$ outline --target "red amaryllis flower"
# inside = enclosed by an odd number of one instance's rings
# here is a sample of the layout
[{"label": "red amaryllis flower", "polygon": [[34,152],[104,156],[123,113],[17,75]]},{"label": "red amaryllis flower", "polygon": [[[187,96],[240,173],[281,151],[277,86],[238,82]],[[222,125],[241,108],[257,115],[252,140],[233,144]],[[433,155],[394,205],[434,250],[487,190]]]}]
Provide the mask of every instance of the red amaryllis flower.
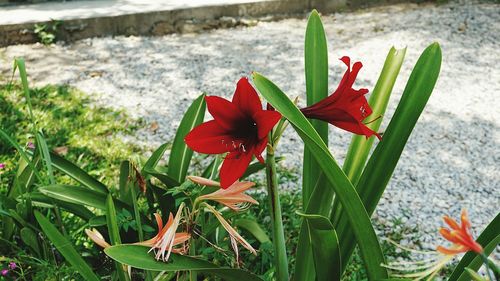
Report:
[{"label": "red amaryllis flower", "polygon": [[266,147],[268,139],[268,134],[280,119],[282,115],[275,111],[263,110],[261,102],[255,90],[248,81],[247,78],[241,78],[237,84],[237,88],[231,101],[215,96],[206,96],[207,107],[214,120],[209,121],[202,124],[193,129],[185,138],[186,144],[193,150],[201,153],[210,154],[214,154],[229,153],[224,160],[220,173],[221,185],[222,188],[227,188],[242,176],[254,156],[261,162],[265,162],[261,154]]},{"label": "red amaryllis flower", "polygon": [[381,140],[380,135],[367,127],[362,121],[373,112],[364,95],[368,93],[367,89],[354,90],[352,87],[358,73],[362,66],[362,62],[355,62],[351,70],[349,57],[345,56],[339,59],[346,64],[348,68],[343,77],[338,87],[333,94],[313,105],[301,109],[302,113],[308,118],[323,120],[337,127],[353,133],[366,136],[367,138],[375,134]]},{"label": "red amaryllis flower", "polygon": [[467,215],[465,208],[461,214],[461,226],[454,220],[448,216],[444,216],[443,218],[450,228],[440,228],[440,233],[445,239],[453,243],[453,246],[450,248],[446,248],[439,245],[436,250],[446,255],[453,255],[464,252],[471,251],[481,254],[483,253],[483,249],[481,245],[474,240],[471,233],[471,225]]}]

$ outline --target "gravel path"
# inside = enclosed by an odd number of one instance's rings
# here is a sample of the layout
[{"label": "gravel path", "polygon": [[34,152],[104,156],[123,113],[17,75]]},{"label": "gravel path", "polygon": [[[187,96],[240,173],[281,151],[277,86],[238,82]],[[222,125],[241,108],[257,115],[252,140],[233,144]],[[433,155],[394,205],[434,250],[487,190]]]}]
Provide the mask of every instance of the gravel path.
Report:
[{"label": "gravel path", "polygon": [[[377,218],[390,230],[396,217],[410,227],[418,227],[423,236],[419,239],[428,247],[432,245],[443,214],[458,216],[461,208],[467,207],[478,232],[498,213],[500,203],[500,148],[499,111],[500,97],[500,4],[461,4],[454,2],[442,6],[405,4],[364,10],[352,13],[340,13],[323,17],[329,43],[331,90],[335,88],[345,67],[336,59],[346,54],[365,64],[356,83],[360,87],[373,88],[386,55],[391,46],[408,46],[407,57],[396,85],[387,116],[392,115],[411,69],[419,55],[428,44],[438,40],[443,50],[443,61],[440,79],[425,111],[418,123],[377,211]],[[83,40],[70,45],[57,45],[48,48],[38,45],[14,46],[0,49],[2,60],[0,68],[5,76],[9,75],[12,57],[21,55],[26,57],[31,80],[38,84],[49,83],[68,83],[94,95],[98,103],[119,108],[126,108],[132,116],[144,118],[148,123],[158,122],[159,128],[155,135],[147,127],[138,133],[136,141],[151,147],[170,140],[182,114],[191,100],[203,91],[213,95],[230,96],[239,77],[253,70],[263,73],[274,81],[291,96],[303,95],[305,87],[303,69],[303,44],[306,20],[302,19],[289,19],[276,22],[261,22],[255,27],[219,30],[202,34],[178,35],[151,38],[145,37],[120,37]],[[301,141],[293,131],[289,129],[279,151],[286,157],[283,165],[296,170],[300,165],[302,150]],[[337,159],[342,162],[351,135],[332,128],[330,146]],[[290,189],[297,184],[290,183]]]}]

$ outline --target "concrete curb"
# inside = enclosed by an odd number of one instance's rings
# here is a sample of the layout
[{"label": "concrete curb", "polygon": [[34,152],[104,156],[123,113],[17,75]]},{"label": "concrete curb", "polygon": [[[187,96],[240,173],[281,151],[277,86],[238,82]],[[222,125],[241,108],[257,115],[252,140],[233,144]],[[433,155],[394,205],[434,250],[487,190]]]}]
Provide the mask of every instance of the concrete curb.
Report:
[{"label": "concrete curb", "polygon": [[[239,25],[252,25],[253,21],[247,19],[267,16],[286,15],[304,13],[310,11],[313,7],[324,13],[332,12],[346,6],[346,0],[311,0],[307,1],[297,0],[271,0],[257,2],[221,5],[206,6],[131,14],[106,17],[98,17],[64,20],[60,25],[56,34],[58,40],[69,41],[93,37],[120,35],[147,35],[155,36],[176,33],[194,32],[223,27],[231,27]],[[17,44],[34,43],[39,41],[34,31],[34,22],[28,23],[0,25],[0,46],[5,46]],[[51,24],[51,22],[44,21],[35,23],[42,24]]]}]

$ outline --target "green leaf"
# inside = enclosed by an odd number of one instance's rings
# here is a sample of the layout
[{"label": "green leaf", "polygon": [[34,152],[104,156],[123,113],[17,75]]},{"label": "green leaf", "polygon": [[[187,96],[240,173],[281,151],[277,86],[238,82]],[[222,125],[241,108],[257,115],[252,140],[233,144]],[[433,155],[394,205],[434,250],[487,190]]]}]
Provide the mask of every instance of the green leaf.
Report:
[{"label": "green leaf", "polygon": [[354,188],[346,176],[336,162],[323,141],[316,131],[305,117],[293,103],[279,88],[266,78],[254,72],[252,76],[255,84],[260,93],[291,123],[299,135],[309,147],[311,152],[319,164],[319,168],[323,171],[331,186],[335,193],[346,210],[349,220],[355,236],[360,246],[361,253],[370,279],[380,279],[387,278],[387,272],[385,268],[381,267],[384,261],[380,246],[368,215],[365,210],[363,204]]},{"label": "green leaf", "polygon": [[130,169],[131,169],[130,165],[131,165],[129,161],[123,161],[120,166],[119,187],[119,191],[120,199],[130,205],[132,205],[132,200],[131,196],[130,189],[133,188],[133,185],[129,184],[130,178]]},{"label": "green leaf", "polygon": [[262,279],[255,275],[246,271],[238,269],[220,267],[206,261],[182,255],[172,254],[168,262],[156,261],[152,253],[148,253],[149,248],[136,245],[121,245],[119,246],[113,246],[104,250],[108,256],[117,261],[131,266],[135,268],[154,271],[181,271],[194,270],[202,273],[213,274],[225,280],[252,281],[261,281]]},{"label": "green leaf", "polygon": [[[202,177],[210,179],[215,180],[218,178],[218,170],[223,160],[219,155],[216,155],[209,165],[206,167],[202,174]],[[244,178],[244,176],[241,177]]]},{"label": "green leaf", "polygon": [[[369,103],[373,111],[369,118],[372,120],[380,116],[380,118],[373,122],[367,125],[367,127],[377,132],[379,129],[383,119],[393,87],[395,83],[405,56],[406,48],[399,50],[392,47],[387,56],[382,71],[374,88],[370,96]],[[366,136],[357,135],[353,135],[351,143],[343,166],[343,170],[354,185],[357,183],[365,164],[369,153],[375,139],[374,137],[366,139]]]},{"label": "green leaf", "polygon": [[57,230],[55,226],[51,224],[47,218],[37,211],[35,211],[35,217],[43,231],[48,238],[67,261],[87,280],[94,280],[99,281],[100,279],[95,275],[93,271],[82,258],[73,247],[69,241]]},{"label": "green leaf", "polygon": [[[116,214],[116,210],[114,205],[112,196],[109,193],[106,199],[106,218],[108,231],[110,239],[112,245],[121,245],[121,240],[120,233],[118,225],[118,220]],[[115,262],[115,265],[117,272],[119,280],[124,281],[128,280],[128,274],[124,271],[124,267],[120,262]]]},{"label": "green leaf", "polygon": [[39,256],[40,254],[40,250],[38,242],[36,233],[31,229],[26,227],[23,227],[20,231],[20,236],[22,241],[27,245]]},{"label": "green leaf", "polygon": [[316,278],[319,281],[332,281],[341,279],[341,261],[338,241],[336,232],[328,218],[324,216],[313,214],[306,214],[298,212],[296,213],[305,218],[310,239],[310,244],[312,245]]},{"label": "green leaf", "polygon": [[[328,96],[328,62],[327,43],[323,26],[319,15],[317,11],[313,10],[310,15],[308,20],[305,38],[305,67],[306,89],[307,106],[315,104]],[[306,143],[304,151],[303,170],[303,185],[302,189],[303,203],[304,209],[309,201],[309,197],[312,192],[320,173],[317,162],[309,150]],[[328,144],[328,124],[318,120],[311,120],[312,125],[322,139],[324,143]],[[329,195],[333,196],[332,192],[328,190]]]},{"label": "green leaf", "polygon": [[[72,203],[76,204],[80,204],[92,207],[103,210],[106,210],[105,202],[108,195],[87,188],[78,186],[60,185],[50,185],[48,186],[39,187],[39,191],[43,194],[49,197],[63,201]],[[131,208],[128,206],[123,202],[116,200],[117,204],[119,208]]]},{"label": "green leaf", "polygon": [[467,267],[466,266],[465,271],[471,280],[478,281],[486,281],[486,279],[485,279],[478,274],[478,273],[471,269]]},{"label": "green leaf", "polygon": [[[313,10],[310,15],[308,20],[305,37],[305,51],[304,49],[305,62],[306,96],[307,106],[310,106],[322,100],[328,96],[328,55],[327,42],[323,26],[319,15],[317,11]],[[297,259],[294,276],[295,280],[315,280],[315,275],[309,235],[306,235],[307,222],[303,221],[300,232],[297,253]],[[304,147],[302,186],[302,197],[303,209],[306,210],[317,181],[321,176],[321,170],[317,168],[319,165],[305,142]],[[334,192],[332,188],[328,187],[328,181],[323,177],[320,187],[323,197],[327,202],[322,206],[322,210],[314,212],[325,215],[329,215]],[[328,123],[318,120],[309,120],[325,144],[328,145]]]},{"label": "green leaf", "polygon": [[101,215],[99,216],[95,216],[91,218],[90,218],[88,222],[90,227],[95,227],[107,225],[106,215]]},{"label": "green leaf", "polygon": [[[481,244],[483,248],[486,255],[490,255],[500,242],[500,213],[498,213],[494,219],[490,223],[483,231],[479,236],[476,241]],[[450,276],[448,281],[466,281],[468,277],[466,273],[464,273],[465,267],[478,271],[482,264],[482,260],[480,256],[473,252],[467,252],[462,258]]]},{"label": "green leaf", "polygon": [[161,173],[155,170],[147,169],[142,170],[147,174],[148,174],[156,178],[169,188],[180,186],[180,183],[173,178],[166,174]]},{"label": "green leaf", "polygon": [[146,162],[143,168],[143,172],[144,174],[144,170],[148,169],[150,170],[154,170],[154,169],[163,156],[168,147],[168,143],[164,143],[166,144],[163,144],[153,152],[149,159]]},{"label": "green leaf", "polygon": [[[441,51],[439,44],[435,43],[427,47],[418,60],[410,76],[398,106],[384,134],[383,139],[377,146],[369,160],[356,186],[358,192],[369,215],[373,213],[390,179],[408,139],[431,94],[439,74],[441,62]],[[349,228],[349,224],[342,211],[339,216],[339,222],[335,226],[342,248],[341,250],[344,269],[355,246],[353,237],[353,233]]]},{"label": "green leaf", "polygon": [[244,229],[254,236],[260,243],[264,243],[269,242],[271,241],[267,234],[266,233],[262,228],[255,220],[247,219],[238,219],[233,222],[234,227],[235,226]]},{"label": "green leaf", "polygon": [[55,184],[56,182],[54,176],[52,167],[52,163],[50,155],[50,152],[46,142],[41,132],[37,132],[36,135],[36,141],[37,147],[39,150],[46,167],[49,180],[50,184]]},{"label": "green leaf", "polygon": [[106,186],[80,168],[69,161],[53,153],[52,152],[50,156],[52,161],[52,165],[58,170],[67,175],[79,183],[83,186],[89,189],[96,191],[100,193],[107,194],[108,190]]},{"label": "green leaf", "polygon": [[203,122],[206,107],[205,94],[201,94],[190,106],[182,119],[174,139],[168,165],[168,175],[178,182],[183,182],[185,179],[193,153],[193,151],[185,144],[184,139],[187,134],[195,127]]},{"label": "green leaf", "polygon": [[47,196],[39,192],[30,192],[30,197],[34,204],[43,203],[41,204],[50,205],[51,209],[55,205],[62,208],[71,213],[87,221],[95,215],[92,212],[82,205],[80,204],[76,204],[63,201],[54,199]]}]

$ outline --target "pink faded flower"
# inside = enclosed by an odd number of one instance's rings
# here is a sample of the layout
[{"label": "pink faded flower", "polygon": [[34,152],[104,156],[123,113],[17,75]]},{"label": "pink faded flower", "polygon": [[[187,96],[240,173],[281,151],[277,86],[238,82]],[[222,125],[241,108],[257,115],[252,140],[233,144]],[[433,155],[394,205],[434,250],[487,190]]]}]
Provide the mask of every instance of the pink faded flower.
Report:
[{"label": "pink faded flower", "polygon": [[0,273],[2,276],[6,276],[7,275],[9,271],[6,269],[2,269],[0,272]]},{"label": "pink faded flower", "polygon": [[[191,237],[190,233],[185,232],[181,232],[177,233],[177,229],[180,223],[182,212],[184,207],[184,203],[182,203],[177,212],[175,218],[170,212],[169,219],[164,227],[163,222],[160,215],[156,213],[154,214],[157,222],[158,228],[158,234],[154,237],[146,241],[136,243],[134,244],[141,245],[151,247],[151,250],[156,250],[156,259],[166,261],[169,259],[171,252],[175,253],[184,254],[187,252],[187,247],[186,243]],[[173,248],[178,245],[183,245],[179,248]]]},{"label": "pink faded flower", "polygon": [[251,252],[252,254],[257,255],[256,251],[251,245],[251,244],[246,241],[224,218],[220,212],[218,211],[213,207],[207,204],[205,204],[205,206],[210,212],[214,214],[226,231],[227,231],[229,235],[231,240],[231,244],[235,252],[237,258],[237,260],[239,256],[238,252],[237,243],[239,243],[245,248]]},{"label": "pink faded flower", "polygon": [[[250,204],[254,204],[258,205],[258,202],[250,196],[244,193],[247,190],[256,184],[252,182],[236,182],[226,189],[220,189],[212,193],[200,196],[195,200],[210,200],[215,201],[222,204],[235,211],[240,211],[245,209],[246,205]],[[219,183],[211,180],[200,177],[192,176],[188,176],[188,179],[195,183],[202,185],[212,186],[216,187],[220,187]]]},{"label": "pink faded flower", "polygon": [[13,270],[17,268],[17,266],[15,262],[10,262],[9,265],[9,269]]},{"label": "pink faded flower", "polygon": [[98,230],[94,228],[95,229],[89,230],[91,229],[85,229],[85,232],[90,239],[95,243],[101,247],[105,249],[111,246],[109,243],[107,243],[102,235]]},{"label": "pink faded flower", "polygon": [[6,166],[4,163],[0,163],[0,169],[4,169]]},{"label": "pink faded flower", "polygon": [[35,149],[35,147],[34,143],[30,142],[29,141],[26,145],[27,148],[30,149]]}]

